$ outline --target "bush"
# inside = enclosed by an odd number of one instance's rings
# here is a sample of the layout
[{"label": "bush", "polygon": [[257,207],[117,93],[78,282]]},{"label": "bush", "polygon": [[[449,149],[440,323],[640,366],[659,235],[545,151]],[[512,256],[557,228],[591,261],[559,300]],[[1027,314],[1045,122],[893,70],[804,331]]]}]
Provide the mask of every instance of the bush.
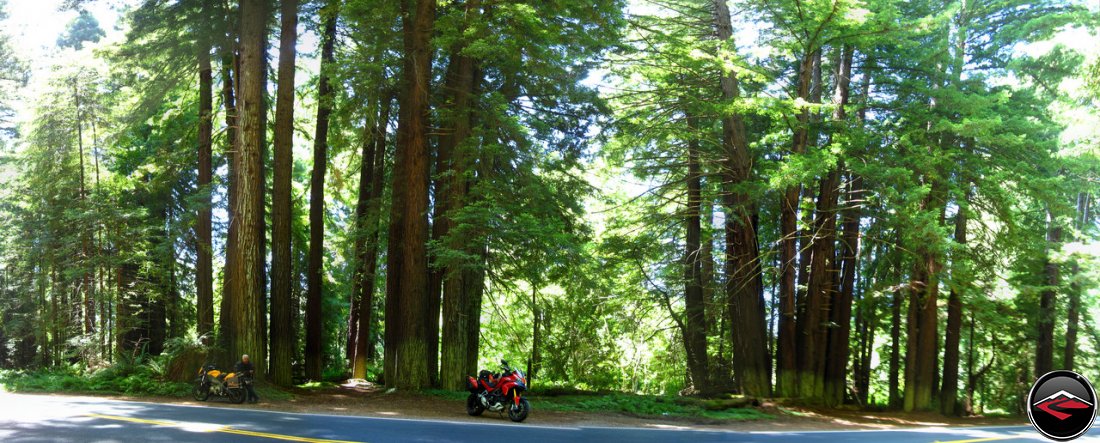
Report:
[{"label": "bush", "polygon": [[169,339],[166,343],[164,352],[150,363],[153,368],[166,379],[178,382],[188,382],[192,381],[196,373],[209,359],[213,351],[210,347],[204,346],[197,337],[181,337]]},{"label": "bush", "polygon": [[0,371],[0,384],[7,390],[18,392],[56,392],[118,394],[140,396],[145,395],[183,397],[190,393],[190,384],[164,380],[150,365],[117,364],[92,372],[86,372],[77,368],[37,370],[28,372],[20,371]]}]

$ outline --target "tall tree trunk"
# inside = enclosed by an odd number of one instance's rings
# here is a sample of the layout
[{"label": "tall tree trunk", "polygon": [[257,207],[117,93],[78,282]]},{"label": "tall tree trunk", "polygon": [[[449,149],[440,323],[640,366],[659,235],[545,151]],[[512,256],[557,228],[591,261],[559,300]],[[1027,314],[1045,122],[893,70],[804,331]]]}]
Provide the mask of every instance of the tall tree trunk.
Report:
[{"label": "tall tree trunk", "polygon": [[281,20],[274,137],[274,157],[272,203],[272,239],[271,322],[270,327],[271,363],[270,372],[274,383],[281,386],[292,385],[292,365],[296,340],[294,333],[294,313],[291,309],[293,270],[291,233],[292,203],[293,137],[296,44],[297,40],[298,0],[281,0],[280,5]]},{"label": "tall tree trunk", "polygon": [[530,380],[535,379],[541,366],[541,351],[543,341],[542,336],[542,328],[540,324],[542,319],[542,311],[539,307],[538,302],[538,286],[533,284],[531,296],[531,303],[533,323],[532,329],[532,342],[530,358],[527,366],[528,386],[530,386]]},{"label": "tall tree trunk", "polygon": [[[1063,369],[1074,370],[1076,352],[1082,290],[1080,283],[1080,265],[1078,260],[1074,260],[1071,267],[1071,283],[1069,293],[1069,304],[1067,312],[1066,341],[1063,356]],[[1088,209],[1090,197],[1088,193],[1080,192],[1077,197],[1075,220],[1074,224],[1077,232],[1083,231],[1088,222]]]},{"label": "tall tree trunk", "polygon": [[[199,117],[198,140],[198,190],[201,200],[197,213],[195,232],[197,241],[196,250],[197,255],[195,284],[196,288],[197,330],[202,342],[209,345],[213,328],[213,307],[212,210],[211,186],[213,171],[212,159],[213,115],[213,81],[210,50],[209,43],[204,40],[198,52],[199,72]],[[207,3],[203,3],[204,9],[208,8]]]},{"label": "tall tree trunk", "polygon": [[[374,146],[363,145],[363,161],[367,162],[364,166],[371,165],[371,169],[361,171],[357,219],[360,232],[356,242],[363,242],[362,248],[357,244],[357,249],[363,252],[356,257],[362,265],[356,278],[360,292],[359,297],[359,319],[353,364],[353,378],[362,379],[366,377],[367,364],[373,344],[371,340],[372,311],[376,277],[379,245],[379,224],[384,183],[386,140],[387,125],[390,117],[392,98],[387,94],[382,100],[380,113],[371,137]],[[368,194],[364,200],[364,191]]]},{"label": "tall tree trunk", "polygon": [[[826,256],[833,261],[827,271],[830,278],[830,288],[834,291],[830,312],[831,326],[828,330],[827,358],[824,368],[824,395],[826,404],[835,406],[843,403],[847,386],[846,379],[848,362],[850,354],[851,315],[856,273],[854,267],[858,252],[859,228],[858,206],[852,202],[853,183],[849,179],[848,188],[848,207],[842,211],[843,229],[840,255],[832,254]],[[836,83],[833,100],[835,106],[832,118],[835,123],[843,126],[847,117],[845,109],[849,102],[851,69],[854,51],[851,46],[844,45],[839,50],[838,62],[835,75]],[[833,183],[839,188],[839,176],[844,173],[845,161],[841,158],[833,172],[835,176]],[[835,246],[837,233],[834,228],[831,237],[825,238],[826,242]],[[836,220],[834,215],[830,217],[835,226]],[[830,133],[830,144],[833,137]]]},{"label": "tall tree trunk", "polygon": [[225,111],[226,135],[227,140],[225,153],[227,165],[227,215],[228,225],[225,243],[225,260],[222,279],[223,286],[218,324],[219,330],[218,341],[224,349],[228,349],[229,327],[235,307],[236,298],[228,296],[233,290],[236,260],[239,255],[237,248],[237,235],[238,225],[236,221],[237,201],[237,191],[239,163],[238,153],[240,144],[239,127],[240,116],[235,102],[239,77],[238,55],[234,54],[223,56],[221,68],[223,104]]},{"label": "tall tree trunk", "polygon": [[[710,392],[709,374],[707,358],[707,337],[705,308],[706,300],[703,292],[701,248],[701,221],[702,195],[701,197],[702,174],[699,156],[699,141],[693,137],[688,143],[687,152],[687,202],[685,214],[686,236],[684,264],[686,326],[685,343],[689,370],[695,390],[706,393]],[[687,115],[688,125],[693,129],[697,126],[694,116]]]},{"label": "tall tree trunk", "polygon": [[[965,285],[961,277],[965,272],[955,272],[955,280],[950,290],[947,307],[948,314],[945,334],[944,363],[940,403],[941,411],[944,415],[952,416],[958,414],[959,347],[962,323],[962,312],[963,308],[960,291]],[[960,247],[965,245],[967,241],[967,216],[970,194],[969,183],[963,183],[967,188],[964,199],[959,206],[955,221],[955,241]],[[953,269],[957,271],[964,267],[959,257],[953,261]]]},{"label": "tall tree trunk", "polygon": [[[780,317],[776,358],[777,362],[777,394],[781,397],[795,397],[799,395],[798,333],[796,314],[798,307],[796,279],[798,272],[798,248],[799,232],[797,218],[802,187],[798,184],[790,184],[783,193],[780,205],[780,230],[779,253],[780,266],[779,289],[779,303]],[[795,156],[804,154],[808,139],[808,111],[803,107],[797,114],[797,126],[794,131],[790,155]],[[811,85],[813,58],[805,55],[799,64],[797,96],[803,99],[808,99]]]},{"label": "tall tree trunk", "polygon": [[[166,339],[168,335],[168,321],[172,308],[168,280],[161,270],[144,272],[142,278],[153,284],[145,290],[148,325],[148,354],[153,355],[159,355],[163,352]],[[151,241],[153,250],[158,252],[152,258],[165,267],[170,267],[169,261],[174,259],[172,239],[166,227],[171,221],[170,202],[166,201],[166,195],[152,195],[149,204],[163,205],[156,211],[158,216],[155,221],[161,229],[157,236]]]},{"label": "tall tree trunk", "polygon": [[856,388],[860,407],[868,405],[869,399],[872,364],[872,352],[874,348],[875,332],[875,327],[877,323],[877,314],[879,302],[876,298],[868,298],[867,286],[869,279],[861,276],[857,272],[857,300],[860,300],[859,311],[862,315],[862,322],[859,328],[859,339],[860,350],[857,356],[858,366],[856,373]]},{"label": "tall tree trunk", "polygon": [[478,369],[480,342],[480,318],[482,310],[482,298],[485,288],[485,281],[486,275],[485,266],[488,260],[488,247],[483,243],[477,246],[476,256],[480,257],[479,265],[470,270],[464,279],[468,299],[464,312],[466,323],[467,344],[466,367],[463,374],[475,374]]},{"label": "tall tree trunk", "polygon": [[[801,185],[791,185],[783,192],[781,201],[779,255],[780,266],[779,287],[779,308],[780,312],[776,356],[776,394],[780,397],[798,397],[797,332],[796,323],[797,295],[796,278],[798,253],[797,249],[799,233],[797,219],[797,213],[800,199]],[[800,142],[804,139],[797,134],[805,130],[796,130],[795,142],[791,154],[795,155],[804,152],[805,145]],[[800,77],[799,88],[804,83]]]},{"label": "tall tree trunk", "polygon": [[1062,230],[1056,217],[1052,210],[1047,209],[1047,222],[1046,255],[1044,259],[1045,287],[1040,293],[1040,302],[1037,325],[1038,338],[1036,348],[1035,376],[1038,377],[1053,370],[1054,326],[1055,320],[1057,287],[1060,279],[1058,264],[1050,259],[1052,254],[1059,247],[1061,242]]},{"label": "tall tree trunk", "polygon": [[902,305],[904,300],[900,288],[893,291],[891,322],[891,343],[888,370],[888,404],[890,408],[897,408],[901,406],[900,386],[899,377],[901,370],[900,362],[901,330],[901,317]]},{"label": "tall tree trunk", "polygon": [[338,3],[330,1],[321,12],[324,17],[324,31],[321,56],[321,71],[318,92],[319,101],[313,152],[313,165],[310,190],[310,235],[309,258],[307,274],[305,367],[307,379],[320,380],[322,375],[324,350],[323,303],[324,218],[325,214],[324,197],[324,186],[328,157],[328,143],[329,117],[333,108],[334,97],[331,77],[334,66],[334,52],[338,14]]},{"label": "tall tree trunk", "polygon": [[[81,100],[78,87],[78,79],[73,77],[73,90],[75,117],[75,123],[77,135],[79,166],[79,198],[81,206],[87,211],[87,195],[85,171],[85,158],[83,140],[83,114]],[[93,295],[91,291],[90,272],[85,270],[83,274],[80,290],[83,295],[83,300],[74,311],[78,321],[83,320],[83,332],[90,335],[94,329],[94,306]],[[90,238],[85,231],[80,233],[81,241],[81,267],[87,268],[91,259]]]},{"label": "tall tree trunk", "polygon": [[713,360],[708,361],[709,381],[712,392],[729,392],[734,386],[732,378],[732,359],[729,354],[726,325],[727,313],[724,291],[716,291],[713,224],[714,203],[708,196],[702,206],[700,260],[700,267],[703,297],[705,301],[705,318],[708,336],[715,337],[718,344]]},{"label": "tall tree trunk", "polygon": [[[732,327],[735,359],[734,366],[736,377],[744,393],[751,396],[767,396],[771,394],[770,358],[767,352],[766,328],[758,244],[756,236],[756,209],[749,194],[739,189],[741,185],[751,179],[752,159],[747,144],[743,119],[737,112],[722,116],[722,145],[727,157],[722,169],[723,180],[727,188],[723,195],[723,203],[727,212],[725,232],[726,238],[726,290],[730,311],[729,316]],[[724,47],[733,48],[733,37],[730,13],[724,0],[713,0],[719,40]],[[739,101],[738,80],[735,71],[723,72],[720,83],[723,100],[729,102]]]},{"label": "tall tree trunk", "polygon": [[428,281],[429,275],[426,246],[429,236],[428,228],[429,148],[428,141],[429,99],[432,59],[431,37],[434,31],[436,0],[402,0],[404,63],[393,184],[393,193],[387,265],[386,335],[384,375],[386,385],[406,389],[421,389],[430,383],[428,359],[428,332],[429,312]]},{"label": "tall tree trunk", "polygon": [[[790,389],[795,396],[818,400],[823,392],[824,358],[826,343],[826,335],[821,323],[828,317],[821,317],[827,313],[826,302],[821,291],[811,292],[824,282],[825,273],[815,271],[815,263],[819,266],[823,264],[824,257],[820,250],[825,239],[821,237],[818,224],[822,221],[820,208],[803,210],[805,228],[798,237],[800,245],[799,258],[798,288],[794,290],[796,320],[795,327],[795,362],[784,362],[795,367],[797,373],[787,381],[794,381],[798,384]],[[800,60],[797,81],[797,98],[812,103],[820,103],[822,93],[821,50],[806,47]],[[792,142],[792,155],[804,153],[810,143],[812,125],[816,139],[817,112],[811,114],[807,107],[801,107],[795,115],[795,125]],[[790,229],[792,242],[797,231],[795,222],[799,201],[799,190],[792,187],[786,191],[785,199],[790,203],[784,203],[780,210],[789,212],[785,221]],[[823,193],[823,189],[833,189],[827,182],[831,176],[821,178],[818,193],[818,206],[831,196]],[[801,192],[807,200],[813,201],[815,195],[812,185],[802,186]],[[781,216],[781,225],[785,222]]]},{"label": "tall tree trunk", "polygon": [[[938,361],[936,350],[938,346],[938,274],[941,268],[941,258],[935,249],[922,240],[920,244],[915,245],[916,259],[909,286],[910,300],[908,320],[906,355],[906,379],[904,408],[907,412],[917,410],[927,410],[931,408],[936,386],[936,368]],[[943,226],[946,195],[945,185],[935,176],[926,176],[925,180],[931,188],[919,210],[935,214],[935,223],[939,226]]]},{"label": "tall tree trunk", "polygon": [[[439,138],[439,171],[448,171],[437,182],[437,191],[441,191],[440,198],[441,210],[433,227],[448,249],[463,251],[475,256],[479,255],[476,248],[479,242],[450,232],[458,225],[454,218],[468,202],[474,156],[471,142],[476,95],[480,78],[475,60],[461,53],[467,42],[461,42],[452,50],[445,89],[449,104],[446,108],[445,125]],[[471,366],[476,366],[476,344],[471,344],[470,337],[480,331],[471,331],[470,307],[476,286],[482,283],[471,269],[478,263],[450,263],[449,266],[437,267],[437,278],[442,280],[442,311],[443,316],[440,376],[443,389],[460,390],[463,386],[461,374],[466,374]],[[480,0],[468,0],[465,5],[465,27],[469,27],[480,15]],[[475,346],[474,361],[469,361],[471,345]]]},{"label": "tall tree trunk", "polygon": [[240,47],[240,129],[238,133],[236,200],[234,219],[236,226],[234,267],[230,289],[225,296],[233,300],[233,311],[229,314],[231,321],[225,326],[228,333],[227,350],[234,359],[243,354],[250,354],[256,367],[256,376],[261,377],[265,373],[266,359],[262,327],[264,314],[262,307],[263,288],[262,273],[265,259],[261,255],[263,233],[258,220],[263,218],[262,207],[265,192],[262,188],[263,111],[266,32],[268,15],[267,2],[262,0],[241,0]]}]

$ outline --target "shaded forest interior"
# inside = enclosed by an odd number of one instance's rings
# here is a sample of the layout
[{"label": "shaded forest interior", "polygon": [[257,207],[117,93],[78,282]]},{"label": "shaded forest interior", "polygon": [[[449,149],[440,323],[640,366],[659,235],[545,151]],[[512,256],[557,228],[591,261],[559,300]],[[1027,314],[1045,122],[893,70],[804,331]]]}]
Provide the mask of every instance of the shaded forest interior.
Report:
[{"label": "shaded forest interior", "polygon": [[28,57],[14,35],[0,37],[0,369],[93,372],[122,365],[164,365],[185,379],[204,361],[224,366],[249,353],[266,383],[287,387],[310,380],[364,379],[400,389],[464,389],[464,377],[506,359],[527,372],[535,389],[569,388],[655,394],[781,398],[822,406],[882,407],[957,415],[1022,411],[1022,398],[1036,376],[1065,367],[1100,381],[1100,243],[1095,206],[1100,185],[1100,50],[1098,5],[1075,1],[713,0],[452,0],[133,0],[101,26],[101,1],[69,0],[57,14],[73,18],[50,51]]}]

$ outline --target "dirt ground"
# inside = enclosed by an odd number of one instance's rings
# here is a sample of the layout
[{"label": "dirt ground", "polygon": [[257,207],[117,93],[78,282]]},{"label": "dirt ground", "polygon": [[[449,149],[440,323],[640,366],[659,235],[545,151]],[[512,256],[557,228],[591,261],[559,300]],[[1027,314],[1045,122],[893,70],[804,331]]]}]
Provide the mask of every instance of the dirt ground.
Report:
[{"label": "dirt ground", "polygon": [[[1027,424],[1023,418],[985,417],[948,418],[936,413],[913,413],[823,409],[776,405],[766,402],[759,409],[775,418],[749,421],[719,421],[702,418],[674,417],[641,417],[620,413],[594,413],[539,410],[538,397],[532,397],[532,413],[526,422],[533,425],[570,427],[583,426],[642,427],[646,428],[759,431],[792,431],[858,429],[882,429],[937,426],[990,426]],[[116,399],[305,413],[398,418],[425,418],[452,421],[487,422],[508,422],[507,418],[487,411],[482,417],[470,417],[465,413],[464,402],[424,394],[407,392],[390,392],[372,385],[347,385],[339,387],[307,390],[294,388],[289,399],[263,398],[260,403],[235,405],[224,399],[213,398],[205,402],[169,397],[135,397],[111,396]]]}]

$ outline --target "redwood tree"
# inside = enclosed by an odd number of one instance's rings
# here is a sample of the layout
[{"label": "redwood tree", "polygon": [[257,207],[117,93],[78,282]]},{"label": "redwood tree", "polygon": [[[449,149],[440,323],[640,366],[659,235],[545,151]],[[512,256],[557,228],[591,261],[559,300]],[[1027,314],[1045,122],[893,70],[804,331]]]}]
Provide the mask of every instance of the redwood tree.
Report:
[{"label": "redwood tree", "polygon": [[[723,115],[721,123],[721,142],[726,159],[722,167],[723,182],[726,188],[722,195],[726,213],[725,235],[726,239],[726,290],[734,351],[734,371],[744,393],[754,396],[769,396],[771,391],[770,360],[768,353],[758,244],[756,236],[756,211],[751,196],[740,187],[751,179],[752,159],[746,139],[743,117],[738,112],[731,112]],[[733,48],[733,31],[729,9],[724,0],[713,0],[715,23],[721,45]],[[724,100],[735,103],[739,100],[738,78],[736,72],[726,69],[720,77],[720,91]]]},{"label": "redwood tree", "polygon": [[306,377],[313,380],[321,380],[323,369],[324,338],[323,323],[323,276],[322,272],[324,252],[324,184],[328,159],[328,143],[329,121],[334,99],[332,82],[331,78],[334,60],[334,53],[338,12],[338,3],[330,1],[321,12],[324,20],[322,42],[320,79],[318,89],[319,100],[313,151],[313,166],[310,189],[310,240],[307,279],[308,288],[306,302],[306,335],[305,358]]},{"label": "redwood tree", "polygon": [[386,385],[406,389],[420,389],[430,384],[428,359],[428,322],[437,320],[429,318],[428,267],[426,244],[428,240],[429,137],[429,95],[432,61],[431,38],[433,34],[436,4],[435,0],[403,0],[402,8],[404,50],[397,138],[392,187],[393,191],[387,260],[386,321],[384,375]]},{"label": "redwood tree", "polygon": [[263,190],[261,186],[263,123],[261,112],[263,108],[266,35],[265,27],[268,17],[267,1],[262,0],[240,0],[240,45],[239,122],[236,178],[234,219],[235,227],[235,247],[227,253],[233,256],[233,277],[224,296],[233,301],[228,324],[222,324],[227,333],[227,352],[234,358],[246,353],[251,355],[256,367],[257,377],[265,374],[266,352],[263,345],[262,274],[265,259],[261,255],[261,239],[263,233],[257,220],[262,217]]},{"label": "redwood tree", "polygon": [[[197,331],[204,342],[208,341],[213,329],[213,283],[211,199],[210,195],[213,170],[212,161],[213,113],[213,84],[211,60],[211,46],[208,38],[202,37],[198,48],[199,82],[198,172],[197,182],[202,196],[202,200],[197,211],[197,219],[195,229],[197,245],[196,272],[195,283],[196,289]],[[209,8],[208,3],[203,2],[204,12]],[[203,13],[208,17],[209,13]]]},{"label": "redwood tree", "polygon": [[274,177],[272,195],[272,257],[270,342],[272,355],[271,370],[273,382],[286,387],[292,383],[291,367],[296,341],[293,327],[295,323],[292,308],[292,296],[293,266],[291,250],[291,219],[292,215],[291,184],[293,164],[293,118],[298,4],[297,0],[281,0],[281,12],[280,42],[274,137]]}]

